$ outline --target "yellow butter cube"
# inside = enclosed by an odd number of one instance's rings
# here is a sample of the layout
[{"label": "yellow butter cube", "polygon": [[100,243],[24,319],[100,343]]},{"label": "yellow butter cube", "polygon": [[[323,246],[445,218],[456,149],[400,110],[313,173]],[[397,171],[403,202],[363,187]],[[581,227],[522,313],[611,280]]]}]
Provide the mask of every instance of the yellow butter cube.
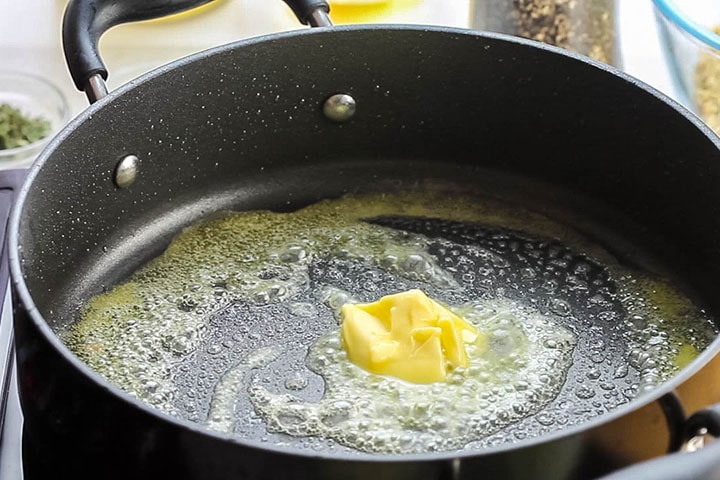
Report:
[{"label": "yellow butter cube", "polygon": [[479,336],[477,329],[447,308],[427,297],[422,291],[416,289],[383,297],[376,302],[364,304],[347,304],[342,306],[342,332],[343,345],[351,361],[360,367],[374,373],[392,376],[415,383],[431,383],[445,380],[448,370],[460,366],[466,367],[470,364],[464,344],[476,342]]}]

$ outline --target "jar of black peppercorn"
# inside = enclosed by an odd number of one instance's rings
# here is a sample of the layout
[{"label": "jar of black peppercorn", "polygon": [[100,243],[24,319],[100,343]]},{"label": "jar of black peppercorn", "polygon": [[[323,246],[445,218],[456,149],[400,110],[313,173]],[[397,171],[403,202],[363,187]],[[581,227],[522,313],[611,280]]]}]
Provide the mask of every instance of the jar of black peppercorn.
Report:
[{"label": "jar of black peppercorn", "polygon": [[511,34],[565,48],[615,66],[619,66],[620,61],[616,36],[615,0],[471,0],[471,27],[476,29]]}]

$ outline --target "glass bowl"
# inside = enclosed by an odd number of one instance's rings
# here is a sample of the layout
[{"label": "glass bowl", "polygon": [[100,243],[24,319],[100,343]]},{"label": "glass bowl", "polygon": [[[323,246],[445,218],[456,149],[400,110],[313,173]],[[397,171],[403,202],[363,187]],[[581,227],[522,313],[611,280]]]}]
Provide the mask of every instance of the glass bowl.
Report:
[{"label": "glass bowl", "polygon": [[720,35],[714,32],[720,32],[720,0],[653,0],[661,43],[679,100],[700,116],[712,128],[720,134]]},{"label": "glass bowl", "polygon": [[57,87],[40,77],[25,73],[4,71],[0,71],[0,105],[5,104],[18,109],[24,116],[34,118],[44,118],[50,122],[50,130],[46,136],[35,142],[15,148],[5,149],[0,149],[0,169],[24,167],[31,163],[48,142],[67,122],[69,118],[69,110],[67,102],[64,96]]}]

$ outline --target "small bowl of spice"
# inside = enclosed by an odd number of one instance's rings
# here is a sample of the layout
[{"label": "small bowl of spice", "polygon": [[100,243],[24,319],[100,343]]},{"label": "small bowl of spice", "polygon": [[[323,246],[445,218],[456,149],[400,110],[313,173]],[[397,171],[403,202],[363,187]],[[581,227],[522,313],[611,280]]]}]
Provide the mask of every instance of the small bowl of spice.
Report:
[{"label": "small bowl of spice", "polygon": [[695,112],[716,132],[720,135],[720,0],[654,0],[659,33],[664,52],[679,100]]},{"label": "small bowl of spice", "polygon": [[69,110],[65,97],[56,87],[40,77],[24,73],[0,71],[0,169],[22,167],[33,161],[50,139],[68,120]]}]

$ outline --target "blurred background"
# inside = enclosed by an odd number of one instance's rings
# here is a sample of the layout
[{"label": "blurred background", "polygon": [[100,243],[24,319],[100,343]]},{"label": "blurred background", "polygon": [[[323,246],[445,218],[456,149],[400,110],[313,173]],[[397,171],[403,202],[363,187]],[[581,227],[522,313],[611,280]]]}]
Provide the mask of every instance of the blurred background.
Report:
[{"label": "blurred background", "polygon": [[[713,37],[706,41],[677,21],[699,19],[706,34],[720,23],[720,0],[333,0],[331,16],[335,23],[404,23],[442,25],[495,31],[522,36],[572,50],[620,68],[683,103],[711,122],[719,115],[720,91],[719,56],[712,43]],[[282,0],[216,0],[204,7],[168,18],[115,27],[102,38],[101,49],[110,72],[108,84],[111,89],[155,67],[200,50],[245,38],[280,31],[302,28]],[[0,72],[27,73],[49,81],[65,99],[66,111],[56,123],[62,124],[87,106],[85,96],[75,90],[65,67],[61,45],[60,24],[67,0],[1,0],[4,9],[0,19]],[[7,96],[7,90],[20,87],[20,81],[0,82],[0,105]],[[0,168],[28,162],[26,158],[0,162]],[[704,77],[698,77],[698,68],[704,72]]]}]

